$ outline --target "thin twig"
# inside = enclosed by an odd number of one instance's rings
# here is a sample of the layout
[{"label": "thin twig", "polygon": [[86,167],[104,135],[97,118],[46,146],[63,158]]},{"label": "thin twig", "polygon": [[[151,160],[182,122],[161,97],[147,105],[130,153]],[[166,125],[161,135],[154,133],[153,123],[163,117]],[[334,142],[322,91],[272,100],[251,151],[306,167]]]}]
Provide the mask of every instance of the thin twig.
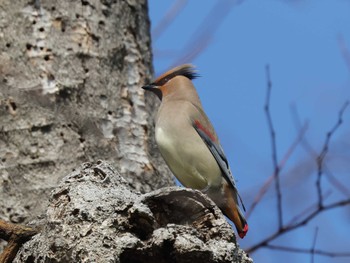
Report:
[{"label": "thin twig", "polygon": [[274,169],[275,188],[276,192],[277,200],[278,224],[278,228],[281,229],[283,225],[283,221],[282,200],[282,196],[280,184],[280,168],[278,164],[277,155],[276,138],[276,134],[274,129],[271,115],[270,110],[270,101],[272,86],[272,82],[271,82],[269,65],[266,65],[267,90],[266,97],[265,105],[264,107],[268,123],[269,130],[270,132],[272,152],[272,158]]},{"label": "thin twig", "polygon": [[[308,128],[308,124],[306,121],[304,124],[299,131],[299,132],[296,138],[290,146],[282,159],[279,163],[278,165],[280,168],[280,172],[293,153],[297,146],[302,140]],[[255,197],[253,202],[249,209],[248,209],[246,214],[246,218],[249,218],[252,213],[257,205],[259,204],[261,200],[268,190],[275,177],[275,173],[274,173],[270,176],[269,176],[260,189],[258,193]]]},{"label": "thin twig", "polygon": [[174,2],[174,3],[165,14],[158,24],[157,24],[152,32],[152,37],[153,41],[157,40],[160,36],[163,32],[164,33],[167,28],[176,18],[181,12],[184,8],[188,2],[188,0],[178,0]]},{"label": "thin twig", "polygon": [[340,50],[347,66],[349,71],[350,71],[350,52],[346,45],[344,38],[342,35],[339,35],[338,38],[338,42]]},{"label": "thin twig", "polygon": [[[332,185],[342,193],[346,198],[350,198],[350,190],[345,186],[335,177],[331,171],[324,162],[323,164],[323,169],[326,176],[330,184]],[[312,159],[316,159],[318,155],[317,151],[310,145],[306,137],[304,136],[301,140],[301,145],[304,149],[312,158]],[[300,130],[301,126],[301,122],[299,114],[297,108],[295,104],[293,104],[291,108],[291,111],[294,122],[294,124],[297,130]]]},{"label": "thin twig", "polygon": [[310,251],[311,251],[311,263],[315,263],[314,262],[315,248],[317,239],[318,231],[318,227],[316,227],[313,241],[312,247]]},{"label": "thin twig", "polygon": [[216,32],[224,20],[225,17],[229,14],[232,7],[240,4],[245,0],[223,0],[221,1],[217,1],[215,5],[204,19],[197,28],[195,32],[193,33],[193,37],[187,42],[179,53],[180,55],[170,66],[170,68],[177,65],[193,61],[198,55],[202,54],[205,49],[209,46],[209,44],[213,38],[214,33]]},{"label": "thin twig", "polygon": [[327,177],[329,183],[339,190],[346,198],[350,198],[350,192],[344,184],[338,180],[335,176],[330,170],[327,166],[328,165],[324,164],[323,167],[324,172]]},{"label": "thin twig", "polygon": [[[316,203],[313,204],[304,209],[304,210],[295,216],[286,224],[287,226],[292,225],[295,223],[293,222],[297,222],[301,220],[307,215],[308,215],[310,211],[317,209],[318,205],[317,201]],[[323,200],[325,200],[330,196],[332,192],[329,189],[323,196]]]},{"label": "thin twig", "polygon": [[[309,249],[295,248],[282,246],[272,245],[266,245],[265,247],[270,249],[284,251],[296,253],[309,254],[313,252]],[[350,257],[350,253],[348,252],[332,252],[321,250],[315,249],[313,253],[317,255],[325,256],[330,257]]]},{"label": "thin twig", "polygon": [[321,180],[323,172],[323,167],[324,159],[328,152],[330,140],[333,135],[343,122],[343,114],[349,103],[349,101],[346,101],[342,107],[338,114],[338,118],[337,122],[331,130],[327,133],[325,141],[322,149],[316,160],[317,162],[318,171],[317,176],[316,185],[318,197],[318,204],[321,208],[323,205]]},{"label": "thin twig", "polygon": [[336,208],[342,207],[343,206],[350,205],[350,199],[346,199],[327,205],[325,205],[321,207],[317,207],[317,209],[310,213],[310,214],[300,221],[295,223],[288,226],[285,226],[279,229],[268,237],[259,242],[246,250],[247,253],[251,253],[262,247],[272,246],[269,243],[279,237],[295,229],[303,226],[309,222],[317,216],[323,212]]},{"label": "thin twig", "polygon": [[[325,211],[330,210],[334,208],[338,208],[343,206],[350,205],[350,198],[349,198],[336,202],[326,205],[323,204],[323,199],[321,186],[320,182],[320,178],[322,174],[323,162],[328,150],[329,144],[332,136],[342,123],[342,118],[345,110],[349,103],[350,102],[346,102],[340,111],[338,116],[338,120],[336,124],[328,133],[322,150],[320,154],[317,159],[318,163],[318,186],[317,186],[319,190],[318,194],[319,198],[315,209],[310,213],[304,216],[300,220],[296,220],[287,225],[281,224],[277,231],[261,241],[246,250],[249,254],[260,248],[265,247],[272,248],[276,248],[276,246],[271,245],[270,242],[283,235],[293,230],[303,226],[312,220],[320,214]],[[266,69],[268,82],[268,90],[265,109],[268,119],[271,136],[272,140],[273,150],[274,152],[275,142],[275,136],[272,124],[271,117],[269,114],[269,104],[271,88],[272,85],[270,80],[269,73],[269,69],[267,65]],[[317,253],[321,251],[316,251],[314,247],[307,252],[309,253]],[[274,164],[277,164],[277,154],[273,155]],[[291,249],[293,248],[287,248],[285,250]]]}]

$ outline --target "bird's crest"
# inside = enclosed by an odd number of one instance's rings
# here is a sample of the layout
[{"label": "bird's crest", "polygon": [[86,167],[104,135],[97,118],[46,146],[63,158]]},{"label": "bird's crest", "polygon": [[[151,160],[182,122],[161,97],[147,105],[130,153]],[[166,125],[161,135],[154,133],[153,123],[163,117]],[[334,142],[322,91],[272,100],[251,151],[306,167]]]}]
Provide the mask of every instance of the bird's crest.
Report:
[{"label": "bird's crest", "polygon": [[184,76],[190,79],[191,80],[196,78],[200,76],[198,74],[196,71],[194,66],[190,64],[185,64],[174,68],[166,72],[153,81],[153,84],[157,86],[162,86],[168,82],[168,81],[176,76]]}]

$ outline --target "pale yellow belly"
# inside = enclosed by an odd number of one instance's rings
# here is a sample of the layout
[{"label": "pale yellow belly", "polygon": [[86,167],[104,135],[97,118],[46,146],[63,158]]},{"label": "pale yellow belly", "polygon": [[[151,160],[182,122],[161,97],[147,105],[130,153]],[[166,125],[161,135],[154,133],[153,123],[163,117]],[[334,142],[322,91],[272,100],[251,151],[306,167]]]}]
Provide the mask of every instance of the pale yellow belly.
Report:
[{"label": "pale yellow belly", "polygon": [[160,128],[156,128],[156,140],[160,151],[167,164],[173,173],[184,186],[202,190],[213,185],[219,185],[222,180],[221,171],[215,159],[205,144],[193,128],[194,134],[183,134],[187,138],[179,138],[175,132],[173,136]]}]

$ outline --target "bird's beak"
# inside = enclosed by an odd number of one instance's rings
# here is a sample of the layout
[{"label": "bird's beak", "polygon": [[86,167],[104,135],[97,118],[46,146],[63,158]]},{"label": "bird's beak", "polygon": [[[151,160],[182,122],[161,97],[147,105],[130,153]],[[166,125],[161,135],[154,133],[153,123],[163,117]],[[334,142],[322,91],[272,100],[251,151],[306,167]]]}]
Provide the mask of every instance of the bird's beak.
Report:
[{"label": "bird's beak", "polygon": [[150,91],[155,94],[156,94],[157,97],[161,100],[162,100],[162,93],[160,89],[158,88],[159,87],[153,84],[149,84],[144,86],[141,88],[147,91]]},{"label": "bird's beak", "polygon": [[156,86],[152,84],[149,84],[144,86],[143,85],[142,89],[147,90],[152,90],[156,88]]}]

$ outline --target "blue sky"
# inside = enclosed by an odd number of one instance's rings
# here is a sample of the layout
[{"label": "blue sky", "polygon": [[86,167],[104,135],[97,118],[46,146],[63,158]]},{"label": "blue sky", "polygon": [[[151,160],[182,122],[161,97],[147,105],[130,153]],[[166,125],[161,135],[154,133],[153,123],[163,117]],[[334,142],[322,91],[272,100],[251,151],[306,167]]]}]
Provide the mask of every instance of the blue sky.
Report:
[{"label": "blue sky", "polygon": [[[350,99],[350,69],[341,51],[342,44],[350,51],[350,1],[344,0],[254,0],[232,1],[222,0],[223,4],[218,15],[209,15],[219,1],[189,1],[182,11],[159,37],[153,39],[154,65],[156,74],[161,73],[178,62],[192,48],[201,47],[205,41],[210,40],[208,47],[193,59],[181,61],[195,63],[201,76],[195,83],[205,109],[217,131],[247,207],[249,207],[261,186],[272,173],[271,141],[263,108],[266,95],[266,84],[265,65],[269,63],[272,83],[271,112],[277,136],[277,149],[278,159],[282,158],[298,134],[291,108],[295,106],[302,122],[309,121],[305,137],[317,152],[321,151],[326,134],[336,122],[338,113],[345,101]],[[343,208],[322,214],[304,227],[282,237],[273,244],[310,249],[316,228],[318,227],[316,248],[334,251],[349,251],[350,235],[350,208]],[[300,144],[282,170],[283,202],[285,221],[289,220],[316,201],[316,163]],[[350,106],[344,115],[344,122],[332,138],[327,159],[327,167],[350,193]],[[245,239],[240,241],[242,248],[249,247],[270,234],[277,228],[275,195],[273,186],[249,219],[250,231]],[[286,262],[310,262],[310,255],[296,254],[262,249],[252,255],[256,262],[278,262],[282,259]],[[175,1],[149,0],[149,10],[152,28],[156,28],[161,20]],[[327,197],[326,203],[349,197],[330,184],[325,175],[322,186]],[[349,262],[349,258],[331,258],[316,256],[314,262]],[[215,25],[220,25],[212,34],[208,33]]]}]

